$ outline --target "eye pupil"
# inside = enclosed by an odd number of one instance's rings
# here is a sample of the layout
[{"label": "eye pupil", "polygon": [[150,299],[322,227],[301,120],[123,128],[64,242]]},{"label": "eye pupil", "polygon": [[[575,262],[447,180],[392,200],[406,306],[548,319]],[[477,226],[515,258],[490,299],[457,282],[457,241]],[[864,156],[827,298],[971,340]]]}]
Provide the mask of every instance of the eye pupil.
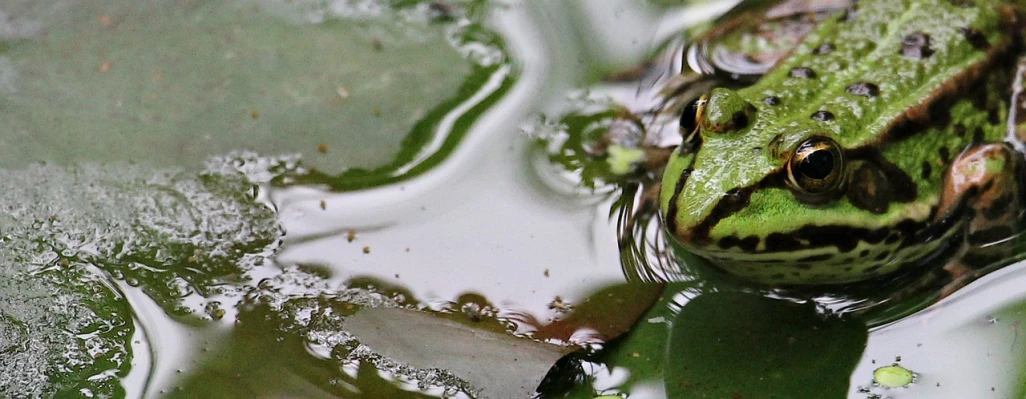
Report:
[{"label": "eye pupil", "polygon": [[827,150],[816,150],[809,154],[800,161],[799,168],[799,172],[808,178],[820,180],[829,177],[834,168],[834,158],[832,153]]}]

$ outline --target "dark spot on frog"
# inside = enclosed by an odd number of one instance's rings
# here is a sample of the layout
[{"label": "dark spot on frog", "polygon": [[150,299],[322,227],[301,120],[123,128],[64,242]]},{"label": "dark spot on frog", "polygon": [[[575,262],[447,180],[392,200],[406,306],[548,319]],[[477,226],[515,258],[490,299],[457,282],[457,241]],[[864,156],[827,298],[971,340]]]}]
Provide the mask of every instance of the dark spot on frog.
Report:
[{"label": "dark spot on frog", "polygon": [[884,243],[889,245],[894,244],[901,240],[901,236],[900,232],[893,232],[888,236],[884,242]]},{"label": "dark spot on frog", "polygon": [[808,79],[812,79],[816,77],[816,73],[810,68],[806,67],[795,67],[790,70],[789,75],[790,77]]},{"label": "dark spot on frog", "polygon": [[756,248],[760,241],[757,236],[752,235],[740,240],[735,236],[731,236],[725,237],[719,240],[718,245],[721,249],[728,249],[735,246],[739,247],[742,251],[749,252],[755,252]]},{"label": "dark spot on frog", "polygon": [[855,249],[860,241],[872,242],[878,242],[884,238],[888,230],[884,229],[874,230],[854,228],[850,226],[832,225],[821,226],[815,225],[808,225],[787,233],[773,233],[766,237],[766,252],[785,252],[817,247],[834,246],[841,252],[849,252]]},{"label": "dark spot on frog", "polygon": [[879,87],[873,83],[865,82],[858,82],[847,86],[846,91],[850,94],[871,98],[876,97],[879,93]]},{"label": "dark spot on frog", "polygon": [[871,252],[867,249],[863,249],[859,254],[859,257],[862,258],[868,257]]},{"label": "dark spot on frog", "polygon": [[930,37],[928,34],[921,32],[916,32],[905,36],[902,40],[900,54],[906,58],[917,59],[929,58],[934,52],[930,46]]},{"label": "dark spot on frog", "polygon": [[810,117],[818,121],[824,122],[829,121],[834,119],[834,116],[830,111],[821,110],[813,113]]},{"label": "dark spot on frog", "polygon": [[776,233],[771,233],[766,240],[766,251],[786,251],[799,249],[804,246],[795,238],[788,234]]},{"label": "dark spot on frog", "polygon": [[950,159],[950,153],[948,148],[944,146],[941,146],[939,150],[939,155],[943,163],[948,163]]},{"label": "dark spot on frog", "polygon": [[983,142],[985,135],[984,131],[981,127],[977,127],[974,131],[973,136],[973,142],[976,143]]},{"label": "dark spot on frog", "polygon": [[829,43],[825,43],[812,50],[812,54],[819,55],[826,55],[831,53],[836,49],[833,45]]},{"label": "dark spot on frog", "polygon": [[970,27],[962,27],[958,29],[964,36],[970,45],[971,45],[976,49],[981,50],[986,49],[990,47],[989,43],[985,35],[980,31]]},{"label": "dark spot on frog", "polygon": [[867,268],[863,270],[863,273],[868,274],[874,273],[882,267],[882,265],[878,264]]},{"label": "dark spot on frog", "polygon": [[771,276],[771,279],[780,280],[786,277],[785,276],[785,275],[781,273],[779,273]]},{"label": "dark spot on frog", "polygon": [[951,3],[956,6],[958,7],[965,8],[970,8],[975,7],[975,3],[971,0],[952,0]]},{"label": "dark spot on frog", "polygon": [[738,111],[733,114],[731,119],[732,121],[732,130],[741,129],[747,126],[749,122],[749,119],[747,113],[743,111]]},{"label": "dark spot on frog", "polygon": [[962,124],[955,124],[954,126],[954,130],[955,134],[959,137],[964,137],[965,134],[967,130],[965,126]]},{"label": "dark spot on frog", "polygon": [[810,270],[812,269],[812,265],[807,263],[798,263],[793,265],[795,268],[803,270]]},{"label": "dark spot on frog", "polygon": [[882,261],[886,259],[890,256],[890,252],[883,252],[874,257],[875,262],[876,261]]},{"label": "dark spot on frog", "polygon": [[852,266],[848,266],[843,269],[845,272],[849,272],[853,270],[853,267]]},{"label": "dark spot on frog", "polygon": [[922,164],[921,178],[924,179],[929,179],[931,175],[932,171],[932,167],[929,161],[923,161]]},{"label": "dark spot on frog", "polygon": [[763,103],[769,106],[776,106],[780,104],[781,103],[781,99],[779,97],[775,96],[769,96],[763,99]]}]

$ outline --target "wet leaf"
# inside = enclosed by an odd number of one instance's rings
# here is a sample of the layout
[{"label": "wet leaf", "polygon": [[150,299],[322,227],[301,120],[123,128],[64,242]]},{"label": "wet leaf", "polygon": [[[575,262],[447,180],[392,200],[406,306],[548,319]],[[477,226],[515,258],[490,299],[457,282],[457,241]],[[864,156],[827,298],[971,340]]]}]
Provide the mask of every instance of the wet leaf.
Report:
[{"label": "wet leaf", "polygon": [[[605,343],[605,349],[595,354],[581,350],[560,361],[562,366],[548,377],[544,398],[571,398],[590,399],[597,395],[611,393],[633,395],[655,384],[661,386],[670,322],[680,305],[676,301],[676,293],[694,289],[694,282],[675,282],[663,284],[633,284],[614,286],[591,296],[613,293],[633,295],[641,303],[654,301],[641,316],[636,318],[623,318],[634,321],[628,332]],[[613,386],[595,387],[596,379],[608,377],[609,370],[631,370],[625,380]],[[610,309],[609,314],[630,313],[639,310],[632,299]],[[589,374],[579,365],[587,362],[601,364],[599,375]],[[663,290],[650,290],[661,286]]]},{"label": "wet leaf", "polygon": [[381,354],[420,369],[443,369],[469,382],[474,388],[479,389],[481,398],[525,398],[531,396],[551,366],[566,353],[567,348],[533,341],[479,329],[420,312],[399,309],[378,308],[362,310],[345,321],[345,328],[363,344]]},{"label": "wet leaf", "polygon": [[868,333],[864,324],[859,320],[824,316],[816,312],[815,306],[747,294],[718,292],[702,295],[688,302],[674,320],[669,342],[665,378],[667,396],[675,398],[846,398],[851,375],[866,345]]},{"label": "wet leaf", "polygon": [[569,315],[546,325],[538,326],[533,336],[539,339],[556,339],[568,341],[580,330],[591,331],[599,341],[609,341],[626,333],[636,324],[637,320],[649,310],[658,299],[663,290],[663,285],[654,283],[627,283],[610,286],[588,295]]}]

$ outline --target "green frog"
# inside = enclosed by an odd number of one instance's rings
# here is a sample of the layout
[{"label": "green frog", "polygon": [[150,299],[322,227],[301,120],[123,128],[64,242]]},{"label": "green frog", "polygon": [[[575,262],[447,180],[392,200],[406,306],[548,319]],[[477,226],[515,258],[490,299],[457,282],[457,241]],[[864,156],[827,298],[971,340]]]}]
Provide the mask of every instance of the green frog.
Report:
[{"label": "green frog", "polygon": [[1026,63],[1020,61],[1026,15],[1022,4],[994,0],[862,0],[821,20],[744,89],[714,88],[689,101],[679,116],[683,141],[666,165],[658,201],[665,228],[684,248],[733,275],[774,286],[798,286],[853,283],[933,265],[945,265],[929,274],[949,289],[969,279],[997,258],[1009,256],[991,246],[1019,232],[1024,208],[1023,124],[1026,118],[1021,87]]}]

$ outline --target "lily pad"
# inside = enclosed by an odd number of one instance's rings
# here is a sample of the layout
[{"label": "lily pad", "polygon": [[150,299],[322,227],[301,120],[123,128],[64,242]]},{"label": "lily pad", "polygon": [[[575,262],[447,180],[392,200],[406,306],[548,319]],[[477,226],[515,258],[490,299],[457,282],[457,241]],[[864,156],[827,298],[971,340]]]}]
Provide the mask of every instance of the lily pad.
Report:
[{"label": "lily pad", "polygon": [[38,2],[4,2],[0,7],[0,140],[3,150],[0,167],[20,167],[41,160],[71,165],[87,161],[128,161],[160,167],[201,165],[207,157],[244,149],[270,155],[301,153],[322,171],[377,167],[396,156],[407,133],[445,99],[452,97],[473,68],[448,39],[452,24],[435,23],[428,12],[394,10],[383,2],[367,1],[361,6],[335,2],[252,0],[182,2],[177,0],[118,1],[55,0]]},{"label": "lily pad", "polygon": [[675,398],[816,398],[844,398],[847,394],[852,372],[857,364],[866,345],[868,334],[865,324],[858,320],[822,315],[811,305],[740,293],[717,292],[702,295],[688,302],[674,320],[667,352],[665,379],[667,396]]}]

